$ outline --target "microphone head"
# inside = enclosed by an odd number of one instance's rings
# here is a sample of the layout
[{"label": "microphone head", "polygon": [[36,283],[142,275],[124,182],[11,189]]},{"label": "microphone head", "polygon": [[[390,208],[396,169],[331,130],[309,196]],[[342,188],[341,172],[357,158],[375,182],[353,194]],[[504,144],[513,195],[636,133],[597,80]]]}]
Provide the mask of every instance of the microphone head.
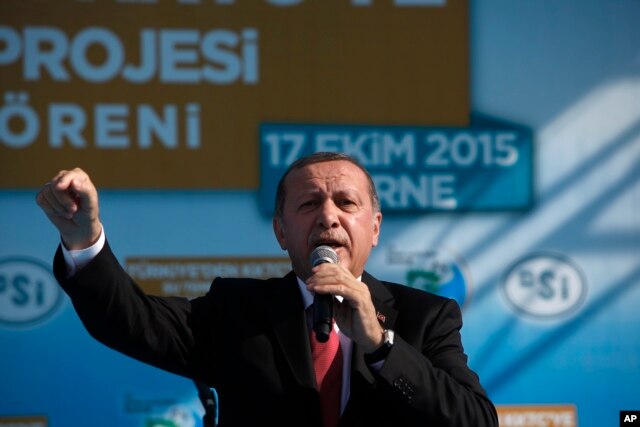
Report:
[{"label": "microphone head", "polygon": [[327,245],[321,245],[314,249],[310,256],[310,262],[313,267],[323,263],[338,263],[338,255],[334,249]]}]

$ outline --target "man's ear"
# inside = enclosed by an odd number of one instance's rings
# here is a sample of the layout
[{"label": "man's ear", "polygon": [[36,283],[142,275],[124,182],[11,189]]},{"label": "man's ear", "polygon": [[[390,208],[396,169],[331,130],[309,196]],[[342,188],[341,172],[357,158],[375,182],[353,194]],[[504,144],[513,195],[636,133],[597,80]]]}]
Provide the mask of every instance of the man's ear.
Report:
[{"label": "man's ear", "polygon": [[274,217],[272,221],[273,228],[275,236],[282,250],[286,250],[287,249],[286,245],[284,228],[282,222],[283,221],[279,218]]},{"label": "man's ear", "polygon": [[372,247],[373,247],[377,246],[379,237],[382,218],[382,213],[378,212],[374,214],[373,223],[373,232]]}]

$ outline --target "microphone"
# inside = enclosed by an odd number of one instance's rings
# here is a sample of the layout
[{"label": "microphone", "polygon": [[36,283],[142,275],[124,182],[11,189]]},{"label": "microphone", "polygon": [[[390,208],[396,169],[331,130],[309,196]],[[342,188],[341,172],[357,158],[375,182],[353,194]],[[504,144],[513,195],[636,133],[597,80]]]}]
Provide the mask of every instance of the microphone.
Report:
[{"label": "microphone", "polygon": [[[313,305],[313,329],[315,332],[317,340],[322,343],[327,342],[332,327],[333,311],[333,295],[327,294],[319,294],[315,293]],[[338,263],[338,255],[330,246],[322,245],[314,249],[310,257],[310,262],[313,267],[325,263]]]},{"label": "microphone", "polygon": [[194,379],[193,381],[198,391],[198,395],[204,409],[205,409],[205,413],[203,416],[203,427],[217,427],[217,399],[212,390],[208,385],[203,382]]}]

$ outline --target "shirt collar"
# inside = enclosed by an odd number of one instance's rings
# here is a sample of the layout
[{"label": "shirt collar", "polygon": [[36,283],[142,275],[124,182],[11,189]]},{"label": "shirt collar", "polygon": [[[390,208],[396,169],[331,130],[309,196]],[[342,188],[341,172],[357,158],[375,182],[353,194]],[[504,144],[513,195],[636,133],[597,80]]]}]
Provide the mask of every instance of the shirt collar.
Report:
[{"label": "shirt collar", "polygon": [[306,285],[303,280],[296,276],[298,285],[299,287],[303,302],[304,310],[305,308],[306,311],[313,302],[313,294],[309,291],[307,290]]}]

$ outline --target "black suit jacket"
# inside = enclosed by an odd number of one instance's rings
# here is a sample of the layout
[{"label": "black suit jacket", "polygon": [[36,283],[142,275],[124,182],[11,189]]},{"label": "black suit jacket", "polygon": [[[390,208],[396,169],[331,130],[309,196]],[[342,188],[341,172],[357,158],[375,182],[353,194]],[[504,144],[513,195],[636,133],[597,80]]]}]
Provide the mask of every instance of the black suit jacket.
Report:
[{"label": "black suit jacket", "polygon": [[[59,248],[54,263],[54,271],[59,282],[71,299],[80,318],[91,335],[104,344],[136,359],[173,373],[201,381],[216,389],[219,397],[219,426],[257,426],[262,425],[321,426],[320,404],[316,389],[305,314],[295,275],[266,280],[240,279],[215,279],[207,295],[192,300],[176,297],[159,297],[146,295],[123,270],[107,244],[102,251],[72,278],[67,278],[65,264]],[[378,373],[364,363],[362,348],[353,343],[350,397],[341,419],[341,426],[498,426],[495,409],[480,384],[477,375],[468,367],[459,332],[462,325],[460,309],[455,301],[397,284],[378,281],[366,272],[361,279],[369,288],[384,327],[395,331],[395,344]]]}]

